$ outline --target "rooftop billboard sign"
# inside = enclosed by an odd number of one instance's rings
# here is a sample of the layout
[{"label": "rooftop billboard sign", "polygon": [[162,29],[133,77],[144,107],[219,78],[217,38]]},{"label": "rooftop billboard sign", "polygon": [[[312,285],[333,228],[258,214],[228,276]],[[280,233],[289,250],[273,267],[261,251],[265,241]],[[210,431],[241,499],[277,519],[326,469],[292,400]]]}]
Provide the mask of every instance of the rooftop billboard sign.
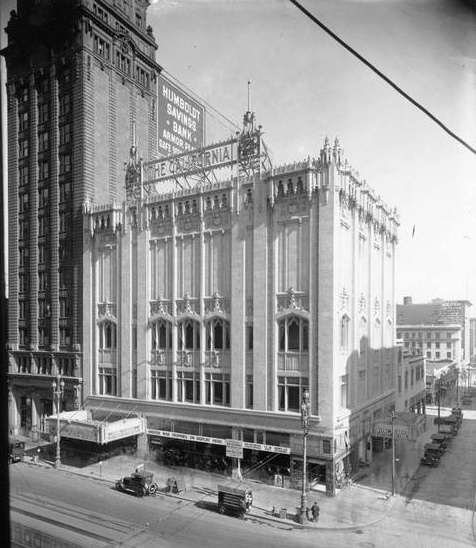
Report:
[{"label": "rooftop billboard sign", "polygon": [[200,148],[204,146],[205,114],[205,108],[183,90],[163,76],[158,75],[158,110],[157,114],[158,124],[158,153],[164,156],[169,156]]},{"label": "rooftop billboard sign", "polygon": [[237,163],[237,140],[231,140],[226,142],[210,145],[207,147],[149,162],[144,163],[145,175],[145,181],[146,183],[163,181],[181,176],[197,174],[212,169],[220,169]]}]

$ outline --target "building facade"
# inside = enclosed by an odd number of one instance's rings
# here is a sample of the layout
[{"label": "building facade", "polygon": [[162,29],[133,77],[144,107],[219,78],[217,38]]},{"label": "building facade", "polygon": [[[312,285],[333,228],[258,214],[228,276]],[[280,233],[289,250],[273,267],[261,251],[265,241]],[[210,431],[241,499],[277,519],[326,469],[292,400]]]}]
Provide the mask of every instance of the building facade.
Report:
[{"label": "building facade", "polygon": [[468,365],[470,358],[470,328],[469,309],[471,302],[464,300],[450,300],[434,299],[431,303],[413,304],[411,297],[405,297],[403,305],[397,305],[397,338],[402,339],[405,349],[420,349],[425,357],[432,360],[454,360],[461,366]]},{"label": "building facade", "polygon": [[426,410],[426,400],[425,359],[421,350],[417,348],[411,350],[399,347],[397,378],[397,391],[396,412],[415,412],[419,414],[425,414]]},{"label": "building facade", "polygon": [[[184,190],[132,194],[124,203],[84,204],[84,360],[90,365],[83,381],[89,405],[106,413],[117,408],[126,415],[134,410],[147,418],[146,451],[166,447],[170,439],[180,440],[191,453],[207,452],[211,443],[216,454],[223,456],[229,439],[243,442],[243,467],[268,460],[290,473],[289,481],[296,486],[301,478],[303,447],[300,412],[304,388],[309,389],[311,409],[308,455],[311,482],[323,484],[329,494],[366,458],[374,422],[387,417],[395,407],[397,350],[395,346],[395,257],[397,217],[364,182],[360,182],[344,160],[338,141],[332,148],[327,140],[317,159],[248,173],[240,171],[230,178]],[[257,142],[261,137],[249,112],[237,148],[241,158],[247,133]],[[137,168],[137,150],[131,147],[129,178],[142,171]]]},{"label": "building facade", "polygon": [[404,348],[410,351],[419,350],[426,359],[427,371],[427,402],[434,404],[437,384],[436,380],[444,377],[445,381],[439,384],[444,387],[445,393],[452,393],[456,397],[457,385],[467,382],[470,370],[471,344],[471,334],[469,312],[470,302],[465,300],[450,300],[434,299],[431,303],[413,304],[411,297],[405,297],[403,305],[397,305],[397,337],[403,341]]},{"label": "building facade", "polygon": [[42,0],[38,2],[19,0],[17,10],[12,12],[7,28],[8,45],[2,52],[7,64],[8,136],[9,282],[9,406],[10,434],[35,434],[42,424],[43,417],[54,412],[52,379],[60,373],[66,384],[63,405],[65,409],[77,408],[82,404],[83,353],[83,248],[82,205],[86,197],[102,202],[125,198],[123,161],[135,132],[149,155],[157,149],[156,119],[157,76],[161,69],[155,61],[156,41],[145,25],[146,3],[139,1],[68,1]]}]

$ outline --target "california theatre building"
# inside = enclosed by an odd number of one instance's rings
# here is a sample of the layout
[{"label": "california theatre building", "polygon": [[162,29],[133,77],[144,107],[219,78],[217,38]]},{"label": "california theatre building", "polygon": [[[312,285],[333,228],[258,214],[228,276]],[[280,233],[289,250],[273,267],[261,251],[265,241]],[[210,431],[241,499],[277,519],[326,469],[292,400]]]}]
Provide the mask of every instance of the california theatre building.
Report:
[{"label": "california theatre building", "polygon": [[[97,418],[108,414],[143,417],[147,426],[139,441],[139,455],[156,455],[171,463],[220,469],[240,463],[243,475],[263,467],[281,474],[283,483],[298,487],[302,472],[303,442],[300,413],[303,389],[309,389],[311,410],[308,452],[310,482],[333,494],[344,478],[371,457],[372,421],[386,418],[394,408],[396,374],[394,261],[398,221],[395,215],[349,167],[337,142],[332,147],[327,140],[317,159],[271,168],[253,114],[246,112],[242,134],[226,142],[143,163],[135,146],[131,148],[126,177],[127,199],[122,203],[100,204],[84,202],[84,349],[86,405]],[[226,454],[243,457],[232,461]]]}]

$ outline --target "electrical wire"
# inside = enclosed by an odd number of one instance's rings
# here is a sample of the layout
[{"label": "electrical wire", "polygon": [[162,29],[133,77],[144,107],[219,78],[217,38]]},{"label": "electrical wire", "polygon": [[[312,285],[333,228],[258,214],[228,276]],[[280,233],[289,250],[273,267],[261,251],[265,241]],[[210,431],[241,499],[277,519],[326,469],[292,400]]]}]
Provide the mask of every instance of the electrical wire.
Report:
[{"label": "electrical wire", "polygon": [[[210,114],[215,120],[223,125],[226,129],[236,131],[240,131],[240,128],[233,122],[215,108],[207,101],[201,97],[168,71],[164,69],[161,72],[166,74],[172,81],[178,85],[183,88],[207,107],[208,112],[211,110],[219,116],[217,117]],[[222,120],[224,120],[232,127],[227,127]]]},{"label": "electrical wire", "polygon": [[288,0],[294,5],[304,14],[349,52],[376,74],[407,100],[427,116],[454,139],[474,154],[476,155],[476,149],[471,146],[447,127],[446,125],[421,104],[414,99],[395,83],[355,50],[340,38],[296,0]]}]

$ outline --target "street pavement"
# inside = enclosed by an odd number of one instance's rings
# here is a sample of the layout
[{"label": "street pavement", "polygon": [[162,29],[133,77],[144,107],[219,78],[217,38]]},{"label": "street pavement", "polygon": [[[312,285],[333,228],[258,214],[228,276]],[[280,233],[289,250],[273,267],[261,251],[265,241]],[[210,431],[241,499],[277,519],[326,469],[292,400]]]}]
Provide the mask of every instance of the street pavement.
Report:
[{"label": "street pavement", "polygon": [[[355,530],[375,526],[386,517],[403,515],[408,504],[412,501],[414,513],[417,509],[429,523],[443,511],[443,515],[449,515],[452,511],[444,511],[445,505],[456,507],[453,512],[456,532],[460,523],[468,520],[473,513],[475,474],[474,468],[476,444],[476,411],[464,409],[465,419],[459,435],[454,439],[439,468],[418,467],[418,462],[423,450],[423,446],[437,429],[432,416],[427,419],[428,427],[423,436],[412,446],[410,467],[414,466],[417,472],[412,475],[401,473],[396,484],[396,496],[391,496],[391,449],[376,454],[372,463],[356,483],[351,482],[332,499],[320,491],[310,491],[308,498],[308,507],[316,501],[321,510],[317,523],[308,523],[304,528],[323,530]],[[122,455],[80,468],[61,464],[58,471],[85,477],[113,486],[118,479],[131,474],[137,466],[144,464],[146,470],[154,473],[154,480],[163,494],[167,491],[167,480],[172,477],[178,477],[183,481],[184,491],[176,494],[171,493],[166,496],[196,504],[212,504],[217,502],[217,484],[231,480],[221,475],[180,467],[169,467],[150,461],[143,462],[132,456]],[[303,528],[296,520],[301,500],[301,491],[286,489],[251,480],[244,479],[243,483],[253,489],[254,501],[249,517],[255,519],[278,525],[288,524],[294,528]],[[52,467],[52,463],[28,456],[27,465]],[[449,414],[451,408],[444,408],[440,410],[442,416]],[[435,409],[429,408],[429,413],[436,413]]]},{"label": "street pavement", "polygon": [[[162,493],[167,492],[167,480],[173,476],[181,479],[185,488],[181,493],[168,493],[170,497],[196,503],[217,503],[217,485],[232,480],[221,475],[180,467],[167,467],[151,461],[141,461],[133,457],[124,455],[115,457],[82,468],[60,465],[59,471],[86,477],[112,485],[120,478],[130,475],[138,465],[144,464],[146,470],[154,473],[154,479]],[[335,497],[331,498],[318,491],[309,493],[308,502],[309,507],[316,501],[320,508],[320,514],[317,523],[310,522],[308,527],[323,529],[336,529],[361,527],[375,523],[390,511],[395,500],[384,491],[354,484],[347,487]],[[252,489],[254,499],[250,514],[254,518],[279,523],[291,523],[296,527],[301,527],[297,522],[297,514],[301,499],[300,491],[281,488],[246,479],[241,482]],[[51,464],[41,460],[35,462],[30,459],[26,463],[36,466],[51,466]]]}]

